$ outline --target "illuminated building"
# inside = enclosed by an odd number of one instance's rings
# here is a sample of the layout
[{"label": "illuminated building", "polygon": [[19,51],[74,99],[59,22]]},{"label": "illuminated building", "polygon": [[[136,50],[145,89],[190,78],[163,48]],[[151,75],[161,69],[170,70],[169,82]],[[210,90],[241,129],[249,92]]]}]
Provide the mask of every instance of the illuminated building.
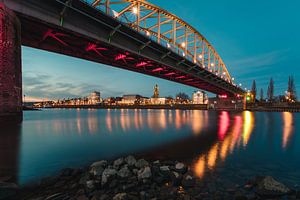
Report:
[{"label": "illuminated building", "polygon": [[96,91],[92,92],[88,97],[88,104],[93,105],[99,104],[101,103],[101,99],[100,92]]},{"label": "illuminated building", "polygon": [[195,91],[192,96],[192,103],[195,104],[207,104],[208,102],[208,98],[206,93],[202,91]]},{"label": "illuminated building", "polygon": [[156,84],[154,88],[153,96],[154,97],[150,98],[150,104],[159,105],[166,104],[166,98],[159,97],[159,88],[157,84]]}]

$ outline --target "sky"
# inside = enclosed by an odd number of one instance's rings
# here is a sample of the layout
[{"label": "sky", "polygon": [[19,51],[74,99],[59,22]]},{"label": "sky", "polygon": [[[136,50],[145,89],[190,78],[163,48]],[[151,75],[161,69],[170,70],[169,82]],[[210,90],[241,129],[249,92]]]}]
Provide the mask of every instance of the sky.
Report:
[{"label": "sky", "polygon": [[[236,83],[242,83],[243,87],[250,89],[253,80],[256,80],[257,89],[263,88],[265,96],[270,78],[274,78],[276,95],[283,94],[287,88],[288,76],[293,74],[296,85],[296,90],[300,92],[300,21],[300,0],[267,0],[263,1],[259,0],[246,1],[236,0],[213,0],[209,1],[199,0],[174,0],[170,1],[154,0],[148,1],[167,10],[181,18],[197,29],[215,48],[226,64],[230,74],[234,77]],[[52,99],[86,96],[94,90],[100,91],[103,97],[118,96],[125,94],[140,94],[144,96],[152,96],[154,84],[159,84],[161,96],[174,96],[179,92],[184,92],[191,95],[195,88],[149,76],[75,58],[22,46],[23,90],[27,101],[31,100]]]}]

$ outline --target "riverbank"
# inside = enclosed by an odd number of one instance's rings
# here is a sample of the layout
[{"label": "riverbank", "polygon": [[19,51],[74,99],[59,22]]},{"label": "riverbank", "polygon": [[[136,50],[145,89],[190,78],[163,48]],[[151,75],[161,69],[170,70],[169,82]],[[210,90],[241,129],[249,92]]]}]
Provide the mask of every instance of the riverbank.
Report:
[{"label": "riverbank", "polygon": [[164,105],[59,105],[48,107],[46,108],[70,108],[89,109],[170,109],[170,110],[174,109],[191,110],[207,110],[207,104],[179,104],[171,105],[168,104]]},{"label": "riverbank", "polygon": [[85,168],[79,169],[64,169],[56,176],[46,178],[33,185],[28,185],[20,188],[16,185],[12,183],[0,182],[0,199],[31,199],[40,200],[44,199],[49,200],[71,199],[84,200],[140,200],[179,199],[185,200],[200,199],[235,199],[239,200],[270,199],[300,199],[300,192],[289,188],[271,177],[258,177],[250,178],[242,185],[228,185],[219,181],[217,178],[210,174],[204,179],[197,178],[190,168],[182,162],[167,160],[146,161],[145,159],[136,159],[132,155],[124,158],[120,158],[113,161],[108,161],[104,160],[96,162]]}]

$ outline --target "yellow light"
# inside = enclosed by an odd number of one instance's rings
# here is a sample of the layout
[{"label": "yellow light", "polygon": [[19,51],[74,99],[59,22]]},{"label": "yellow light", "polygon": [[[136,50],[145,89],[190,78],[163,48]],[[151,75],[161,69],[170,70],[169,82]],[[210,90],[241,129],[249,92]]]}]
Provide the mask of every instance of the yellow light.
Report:
[{"label": "yellow light", "polygon": [[181,45],[183,47],[187,46],[186,45],[185,42],[182,42]]},{"label": "yellow light", "polygon": [[215,64],[213,63],[211,63],[212,68]]},{"label": "yellow light", "polygon": [[132,12],[133,14],[137,14],[138,12],[138,11],[137,7],[133,7]]},{"label": "yellow light", "polygon": [[183,57],[185,57],[185,53],[184,52],[182,53]]},{"label": "yellow light", "polygon": [[203,56],[201,54],[198,56],[200,60],[201,58],[202,60]]},{"label": "yellow light", "polygon": [[167,48],[170,48],[170,44],[168,42],[167,44]]},{"label": "yellow light", "polygon": [[150,36],[150,32],[148,31],[146,31],[146,35],[149,36]]}]

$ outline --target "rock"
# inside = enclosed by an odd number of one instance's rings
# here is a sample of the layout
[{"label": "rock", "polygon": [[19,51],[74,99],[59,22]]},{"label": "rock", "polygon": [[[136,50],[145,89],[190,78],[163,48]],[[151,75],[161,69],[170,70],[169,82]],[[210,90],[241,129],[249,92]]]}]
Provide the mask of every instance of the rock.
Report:
[{"label": "rock", "polygon": [[160,169],[160,171],[167,172],[165,171],[170,171],[169,166],[164,165],[166,166],[161,166]]},{"label": "rock", "polygon": [[257,185],[256,192],[256,193],[260,195],[261,196],[268,196],[272,197],[277,196],[281,196],[289,193],[290,191],[290,189],[283,184],[277,181],[272,177],[271,176],[267,176],[263,178],[262,179]]},{"label": "rock", "polygon": [[150,178],[152,176],[150,166],[149,168],[148,166],[144,168],[139,170],[138,173],[138,178],[139,180],[147,178]]},{"label": "rock", "polygon": [[94,187],[94,181],[92,180],[88,180],[86,183],[86,187],[90,189],[93,189]]},{"label": "rock", "polygon": [[0,199],[8,199],[13,196],[16,195],[17,191],[20,188],[14,183],[0,182]]},{"label": "rock", "polygon": [[101,176],[104,170],[107,165],[107,161],[105,160],[101,160],[103,161],[99,161],[94,163],[90,166],[90,173],[95,176]]},{"label": "rock", "polygon": [[84,195],[80,195],[82,196],[79,196],[75,199],[80,200],[90,200]]},{"label": "rock", "polygon": [[180,162],[178,162],[175,166],[175,170],[180,173],[183,174],[187,172],[187,166],[184,166],[186,165]]},{"label": "rock", "polygon": [[139,159],[135,164],[136,167],[140,169],[146,167],[144,166],[149,166],[149,164],[146,160],[142,159]]},{"label": "rock", "polygon": [[117,174],[117,171],[115,169],[107,168],[103,171],[102,175],[101,184],[102,185],[104,185],[110,180],[108,179]]},{"label": "rock", "polygon": [[152,163],[155,165],[159,165],[161,163],[159,162],[161,161],[157,160]]},{"label": "rock", "polygon": [[89,167],[93,168],[91,167],[96,167],[100,166],[104,168],[107,166],[107,161],[106,160],[102,160],[100,161],[95,162]]},{"label": "rock", "polygon": [[136,161],[135,157],[134,157],[130,155],[125,158],[125,162],[130,166],[134,166],[135,165],[137,161]]},{"label": "rock", "polygon": [[124,162],[124,158],[120,158],[116,160],[115,160],[113,164],[114,168],[118,169],[120,165],[121,166]]},{"label": "rock", "polygon": [[195,184],[195,180],[191,175],[187,174],[183,177],[182,182],[182,186],[186,188],[193,187]]},{"label": "rock", "polygon": [[131,175],[131,173],[127,166],[126,166],[122,168],[118,171],[117,175],[122,178],[125,178]]},{"label": "rock", "polygon": [[171,179],[174,186],[179,186],[180,184],[182,179],[182,175],[177,172],[172,172],[171,175]]},{"label": "rock", "polygon": [[120,193],[116,194],[113,198],[113,200],[126,200],[127,198],[127,194],[125,193]]}]

